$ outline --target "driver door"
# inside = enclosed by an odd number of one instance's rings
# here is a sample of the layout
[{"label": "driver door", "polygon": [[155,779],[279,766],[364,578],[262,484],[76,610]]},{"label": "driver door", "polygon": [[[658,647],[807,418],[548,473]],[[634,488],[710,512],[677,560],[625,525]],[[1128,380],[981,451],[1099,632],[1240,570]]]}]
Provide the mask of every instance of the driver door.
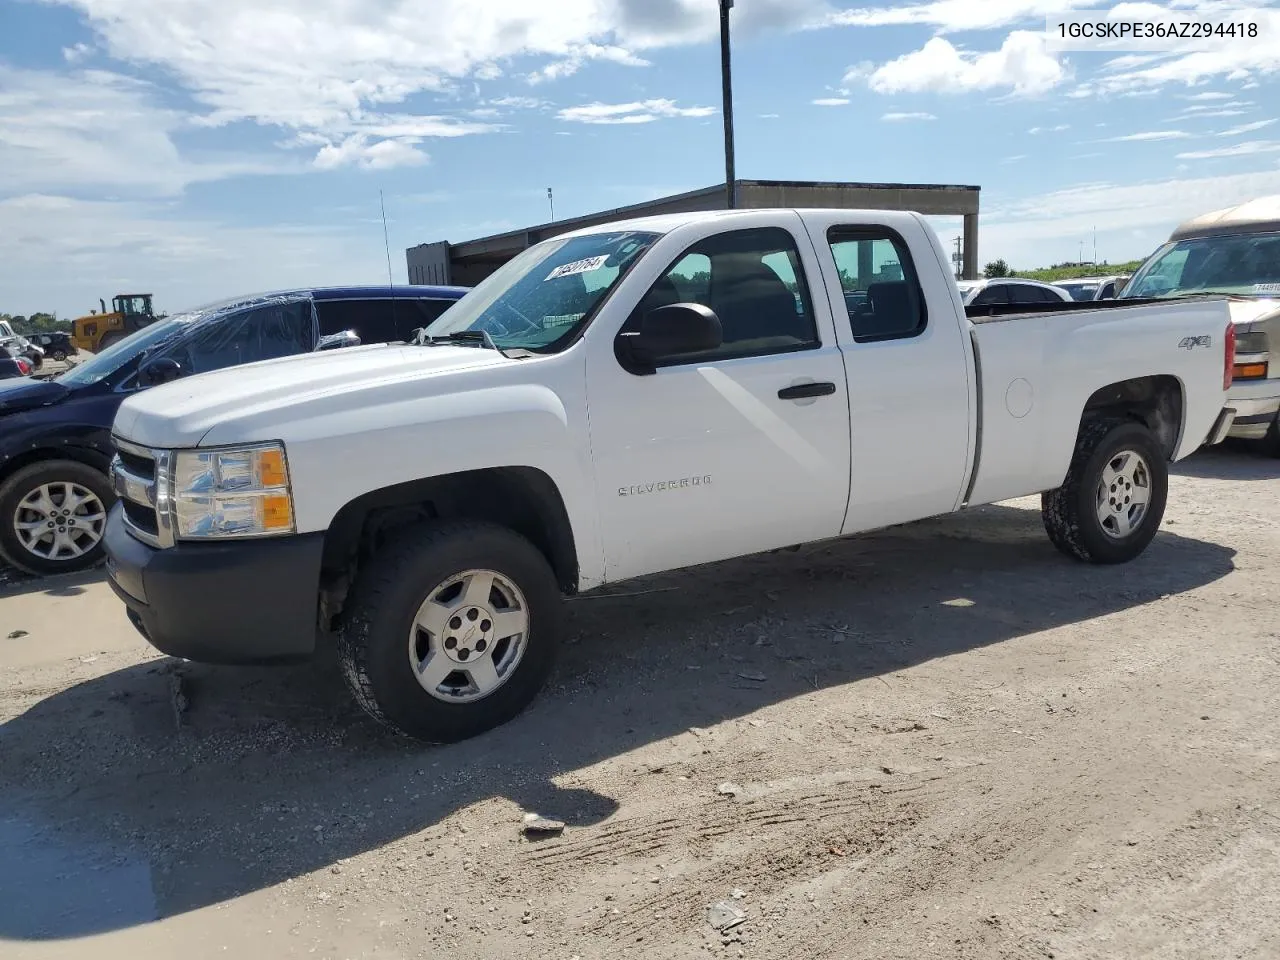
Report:
[{"label": "driver door", "polygon": [[654,374],[633,374],[622,368],[613,352],[613,337],[595,342],[587,367],[588,412],[607,579],[612,580],[727,558],[838,535],[848,499],[849,461],[848,398],[844,369],[825,296],[811,297],[808,277],[821,277],[812,246],[796,217],[796,232],[772,226],[711,234],[686,246],[660,274],[619,332],[637,330],[641,316],[651,309],[677,302],[696,302],[717,312],[725,337],[717,349],[659,360]]}]

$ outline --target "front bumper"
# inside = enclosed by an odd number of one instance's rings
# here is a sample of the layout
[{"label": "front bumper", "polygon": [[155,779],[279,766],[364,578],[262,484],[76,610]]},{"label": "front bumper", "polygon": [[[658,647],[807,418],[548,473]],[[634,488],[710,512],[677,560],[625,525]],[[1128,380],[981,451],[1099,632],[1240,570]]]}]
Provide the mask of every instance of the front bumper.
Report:
[{"label": "front bumper", "polygon": [[1228,393],[1227,405],[1235,409],[1236,415],[1229,436],[1238,438],[1259,439],[1264,437],[1280,411],[1280,379],[1269,379],[1251,382],[1246,381],[1234,383]]},{"label": "front bumper", "polygon": [[109,583],[128,609],[129,618],[149,642],[163,653],[193,661],[221,664],[259,664],[304,659],[315,651],[317,632],[317,608],[323,537],[321,532],[280,538],[203,544],[186,543],[158,550],[140,542],[126,531],[118,502],[109,513],[104,539]]}]

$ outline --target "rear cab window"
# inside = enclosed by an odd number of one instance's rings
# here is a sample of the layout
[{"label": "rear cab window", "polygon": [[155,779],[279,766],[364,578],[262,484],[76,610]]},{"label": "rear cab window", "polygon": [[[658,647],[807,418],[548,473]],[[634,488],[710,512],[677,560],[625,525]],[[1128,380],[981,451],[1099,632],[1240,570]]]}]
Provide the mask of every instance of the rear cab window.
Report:
[{"label": "rear cab window", "polygon": [[927,309],[924,295],[906,243],[894,232],[884,228],[835,226],[828,230],[827,237],[839,276],[853,340],[857,343],[916,337],[927,327]]}]

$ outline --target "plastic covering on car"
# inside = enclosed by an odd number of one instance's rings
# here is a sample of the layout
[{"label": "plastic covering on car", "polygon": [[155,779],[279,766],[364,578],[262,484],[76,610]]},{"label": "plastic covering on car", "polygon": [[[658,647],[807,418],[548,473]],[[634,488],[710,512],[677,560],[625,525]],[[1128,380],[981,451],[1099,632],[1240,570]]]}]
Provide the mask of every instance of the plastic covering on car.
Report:
[{"label": "plastic covering on car", "polygon": [[[183,327],[182,334],[163,353],[181,364],[185,371],[196,374],[246,363],[309,352],[318,344],[318,323],[310,296],[278,296],[240,301],[211,309]],[[160,349],[152,351],[159,356]]]}]

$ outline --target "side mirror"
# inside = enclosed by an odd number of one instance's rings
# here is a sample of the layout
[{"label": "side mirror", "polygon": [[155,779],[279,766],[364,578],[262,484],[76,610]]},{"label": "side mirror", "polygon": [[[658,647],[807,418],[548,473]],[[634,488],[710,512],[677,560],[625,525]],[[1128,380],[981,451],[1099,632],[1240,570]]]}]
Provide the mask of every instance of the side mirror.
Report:
[{"label": "side mirror", "polygon": [[325,350],[338,349],[361,345],[361,340],[358,334],[353,330],[347,330],[340,332],[320,337],[316,350]]},{"label": "side mirror", "polygon": [[714,349],[723,343],[723,335],[720,320],[711,308],[695,303],[678,303],[655,309],[644,315],[638,331],[621,333],[615,341],[615,354],[625,370],[636,375],[655,374],[657,361],[677,356]]},{"label": "side mirror", "polygon": [[138,369],[138,383],[144,387],[153,387],[176,380],[183,375],[182,365],[171,357],[161,356],[146,360]]}]

